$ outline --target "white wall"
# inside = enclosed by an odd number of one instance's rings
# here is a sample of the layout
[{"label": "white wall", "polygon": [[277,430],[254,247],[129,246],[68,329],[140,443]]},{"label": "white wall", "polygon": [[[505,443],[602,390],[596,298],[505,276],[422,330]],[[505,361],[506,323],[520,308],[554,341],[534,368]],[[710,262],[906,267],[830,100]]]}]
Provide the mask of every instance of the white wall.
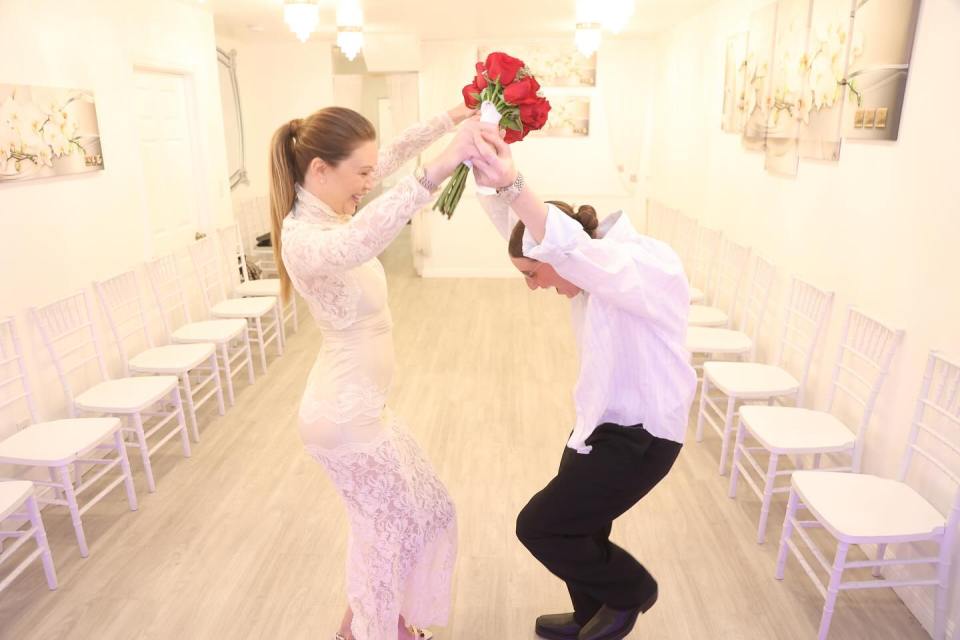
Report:
[{"label": "white wall", "polygon": [[[232,219],[224,145],[212,17],[206,10],[169,0],[148,3],[108,0],[68,3],[51,0],[4,0],[0,5],[0,42],[4,42],[4,55],[0,55],[0,83],[91,89],[95,96],[105,167],[104,171],[80,176],[0,184],[0,235],[4,240],[0,263],[0,315],[16,315],[22,340],[29,353],[35,389],[42,389],[39,408],[45,418],[59,417],[63,410],[63,397],[34,328],[26,321],[24,311],[28,306],[43,304],[142,263],[148,256],[148,220],[143,197],[143,180],[139,138],[133,114],[134,65],[185,73],[193,85],[199,127],[198,154],[204,188],[201,195],[202,223],[217,224]],[[114,357],[111,370],[120,370]],[[113,344],[105,343],[112,354]]]},{"label": "white wall", "polygon": [[[853,304],[906,331],[906,339],[881,399],[865,445],[865,471],[888,476],[896,475],[928,351],[935,348],[960,358],[960,302],[956,280],[956,238],[960,237],[960,183],[954,175],[960,130],[954,121],[960,98],[960,42],[953,36],[960,28],[960,4],[955,0],[926,0],[922,6],[898,142],[890,143],[844,142],[839,163],[802,161],[796,179],[777,178],[764,172],[762,155],[743,150],[738,136],[720,132],[725,42],[728,35],[747,30],[750,11],[766,3],[761,0],[728,1],[676,28],[661,38],[651,196],[698,218],[701,224],[716,227],[776,262],[784,277],[795,273],[837,293],[828,339],[811,385],[813,405],[822,406],[846,305]],[[915,588],[900,594],[929,630],[932,619],[932,590]],[[954,571],[951,614],[954,626],[960,618],[960,571]],[[765,336],[763,352],[772,356],[774,335]],[[796,572],[790,580],[807,579]],[[940,503],[949,495],[934,496]]]},{"label": "white wall", "polygon": [[245,159],[249,182],[236,188],[233,195],[237,201],[269,193],[269,144],[275,130],[282,124],[294,118],[303,117],[333,103],[333,80],[329,41],[312,39],[303,45],[291,37],[292,43],[260,43],[246,42],[218,34],[217,45],[227,51],[237,49],[237,75],[243,119],[245,142]]}]

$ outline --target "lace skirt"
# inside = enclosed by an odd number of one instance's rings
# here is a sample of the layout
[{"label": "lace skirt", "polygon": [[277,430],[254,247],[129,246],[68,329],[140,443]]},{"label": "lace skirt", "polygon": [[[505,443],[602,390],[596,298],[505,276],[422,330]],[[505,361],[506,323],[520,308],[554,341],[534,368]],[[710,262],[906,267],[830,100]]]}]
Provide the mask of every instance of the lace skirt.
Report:
[{"label": "lace skirt", "polygon": [[346,505],[350,524],[347,566],[347,598],[353,613],[352,631],[357,640],[383,640],[396,637],[399,615],[409,624],[420,627],[441,626],[447,624],[451,602],[451,584],[456,555],[457,535],[455,508],[449,495],[416,443],[396,417],[386,416],[383,432],[369,442],[352,443],[329,449],[307,444],[307,451],[325,467]]}]

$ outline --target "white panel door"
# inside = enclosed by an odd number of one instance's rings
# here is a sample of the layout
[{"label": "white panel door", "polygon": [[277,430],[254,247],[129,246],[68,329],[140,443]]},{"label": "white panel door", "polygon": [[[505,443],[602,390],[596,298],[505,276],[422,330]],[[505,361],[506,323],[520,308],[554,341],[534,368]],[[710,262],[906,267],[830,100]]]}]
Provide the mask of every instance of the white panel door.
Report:
[{"label": "white panel door", "polygon": [[162,255],[187,244],[192,241],[197,230],[201,228],[200,220],[198,163],[196,159],[195,136],[192,131],[186,77],[181,75],[137,69],[135,73],[136,98],[135,103],[142,158],[146,201],[147,231],[153,256]]}]

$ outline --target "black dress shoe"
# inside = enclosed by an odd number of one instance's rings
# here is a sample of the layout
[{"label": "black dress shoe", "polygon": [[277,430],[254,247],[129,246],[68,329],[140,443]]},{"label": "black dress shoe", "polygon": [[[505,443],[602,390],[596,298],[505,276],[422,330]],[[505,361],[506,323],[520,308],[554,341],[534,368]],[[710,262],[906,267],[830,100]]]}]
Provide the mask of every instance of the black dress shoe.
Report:
[{"label": "black dress shoe", "polygon": [[535,631],[538,636],[552,640],[577,640],[581,627],[576,621],[573,613],[565,613],[563,614],[552,614],[539,616],[536,621]]},{"label": "black dress shoe", "polygon": [[641,608],[622,610],[613,609],[604,605],[597,613],[581,630],[577,636],[578,640],[620,640],[628,635],[634,626],[637,618],[641,612]]},{"label": "black dress shoe", "polygon": [[604,605],[586,625],[584,625],[577,637],[578,640],[621,640],[628,635],[635,625],[638,616],[651,608],[657,600],[659,591],[655,590],[648,600],[636,608],[624,610],[617,610]]}]

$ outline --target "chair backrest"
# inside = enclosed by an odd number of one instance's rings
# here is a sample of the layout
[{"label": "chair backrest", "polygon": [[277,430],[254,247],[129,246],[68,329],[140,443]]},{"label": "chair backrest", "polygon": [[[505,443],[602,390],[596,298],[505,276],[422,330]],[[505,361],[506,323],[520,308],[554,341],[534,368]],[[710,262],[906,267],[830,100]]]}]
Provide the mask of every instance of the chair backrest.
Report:
[{"label": "chair backrest", "polygon": [[252,254],[257,244],[256,237],[270,231],[269,208],[269,199],[264,195],[244,200],[239,206],[237,219],[245,253]]},{"label": "chair backrest", "polygon": [[648,235],[672,245],[673,243],[676,222],[678,218],[678,212],[656,201],[650,200],[648,204],[646,232]]},{"label": "chair backrest", "polygon": [[673,247],[681,259],[685,269],[688,274],[692,273],[697,237],[697,232],[699,225],[696,219],[680,213],[677,219],[674,237]]},{"label": "chair backrest", "polygon": [[239,231],[239,226],[235,224],[218,229],[218,237],[227,284],[232,285],[250,280],[243,244]]},{"label": "chair backrest", "polygon": [[946,495],[952,494],[952,499],[938,500],[927,491],[922,491],[931,503],[947,515],[947,542],[954,540],[960,523],[960,363],[937,352],[930,352],[899,476],[900,481],[907,482],[911,470],[923,467],[922,484],[926,487],[934,486],[947,489]]},{"label": "chair backrest", "polygon": [[742,287],[748,271],[751,249],[724,238],[722,243],[723,247],[719,268],[715,277],[715,286],[712,304],[728,313],[728,321],[731,325],[735,317]]},{"label": "chair backrest", "polygon": [[[39,415],[32,395],[21,346],[16,330],[14,318],[4,316],[0,321],[0,413],[3,417],[0,425],[21,425],[26,416],[33,423],[39,422]],[[26,412],[23,411],[22,404],[26,404]]]},{"label": "chair backrest", "polygon": [[70,417],[76,417],[74,402],[75,394],[70,379],[71,374],[86,366],[91,360],[96,362],[101,381],[109,379],[101,346],[93,322],[92,308],[87,291],[82,291],[42,307],[30,308],[30,315],[38,328],[55,367],[67,398],[67,406]]},{"label": "chair backrest", "polygon": [[143,343],[133,351],[154,346],[149,330],[147,318],[143,305],[138,281],[135,271],[131,270],[110,279],[94,283],[94,288],[106,317],[116,346],[120,354],[124,376],[128,376],[130,352],[128,342],[139,338],[143,338]]},{"label": "chair backrest", "polygon": [[769,301],[776,276],[776,268],[769,262],[759,255],[755,258],[753,272],[743,305],[738,330],[750,336],[752,344],[748,360],[753,361],[756,356],[756,346],[759,341],[761,327],[769,305]]},{"label": "chair backrest", "polygon": [[[192,321],[189,307],[178,268],[175,254],[168,254],[146,264],[148,278],[158,309],[165,335],[165,339],[169,341],[172,333],[175,329]],[[178,321],[178,314],[182,319]]]},{"label": "chair backrest", "polygon": [[844,397],[855,404],[861,412],[856,424],[857,443],[854,452],[852,466],[854,472],[860,472],[863,449],[863,443],[878,395],[889,371],[890,364],[902,341],[904,332],[890,327],[852,307],[848,311],[839,346],[827,403],[827,411],[836,411],[839,397]]},{"label": "chair backrest", "polygon": [[830,315],[834,293],[824,291],[794,276],[792,281],[783,324],[783,328],[776,363],[780,367],[790,369],[788,364],[793,361],[791,356],[795,356],[799,361],[793,372],[800,384],[796,406],[803,406],[807,379],[817,344]]},{"label": "chair backrest", "polygon": [[721,231],[701,226],[699,227],[693,267],[691,283],[701,289],[707,296],[708,300],[712,301],[711,295],[714,282],[714,278],[717,268],[722,236]]},{"label": "chair backrest", "polygon": [[212,237],[205,237],[190,245],[189,249],[190,255],[200,287],[204,306],[208,314],[214,305],[226,298],[219,254]]}]

